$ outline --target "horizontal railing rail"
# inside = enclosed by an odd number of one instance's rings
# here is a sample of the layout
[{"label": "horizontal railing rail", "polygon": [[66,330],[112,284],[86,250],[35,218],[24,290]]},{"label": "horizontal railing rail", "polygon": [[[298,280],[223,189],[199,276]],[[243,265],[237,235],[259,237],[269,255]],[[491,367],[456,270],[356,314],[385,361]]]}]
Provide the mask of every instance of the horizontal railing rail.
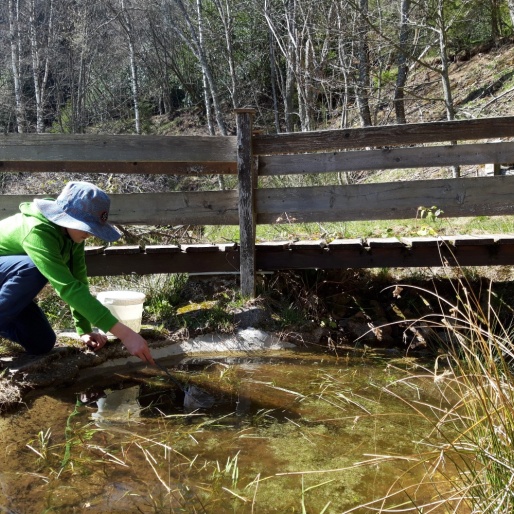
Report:
[{"label": "horizontal railing rail", "polygon": [[24,134],[18,135],[0,135],[0,172],[22,171],[51,172],[85,172],[169,174],[184,175],[221,174],[236,174],[236,137],[176,136],[148,136],[116,135],[112,136],[86,135]]},{"label": "horizontal railing rail", "polygon": [[[496,176],[468,179],[444,179],[350,185],[346,186],[325,186],[265,188],[255,190],[256,224],[328,222],[407,219],[415,218],[420,206],[430,207],[435,206],[443,212],[445,218],[484,216],[514,215],[514,176]],[[238,190],[226,191],[112,194],[110,219],[113,223],[123,225],[239,225]],[[45,195],[3,195],[0,205],[0,216],[4,217],[18,211],[19,204]]]},{"label": "horizontal railing rail", "polygon": [[290,154],[301,153],[326,152],[346,150],[361,148],[406,146],[416,144],[427,144],[439,142],[470,141],[514,137],[514,117],[496,117],[480,119],[378,126],[369,127],[267,135],[256,134],[253,143],[253,154],[258,155]]},{"label": "horizontal railing rail", "polygon": [[[321,269],[401,267],[480,266],[510,265],[514,263],[514,235],[501,234],[497,235],[468,236],[464,235],[437,237],[367,238],[306,241],[279,241],[256,243],[256,270],[273,271],[288,269]],[[89,275],[98,276],[129,274],[182,273],[239,273],[241,249],[236,243],[224,244],[202,244],[146,246],[120,246],[89,248],[85,250]]]}]

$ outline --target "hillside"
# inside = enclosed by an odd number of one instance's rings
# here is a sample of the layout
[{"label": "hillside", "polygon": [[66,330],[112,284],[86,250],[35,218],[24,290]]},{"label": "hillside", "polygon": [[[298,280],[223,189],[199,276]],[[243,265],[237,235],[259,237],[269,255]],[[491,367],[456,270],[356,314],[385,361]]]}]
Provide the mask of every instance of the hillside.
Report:
[{"label": "hillside", "polygon": [[[458,119],[491,117],[512,115],[514,103],[514,44],[509,42],[502,46],[489,48],[477,48],[468,59],[456,58],[450,67],[450,76],[452,91]],[[409,108],[407,114],[409,122],[434,121],[446,119],[443,102],[439,101],[442,97],[441,81],[439,76],[433,72],[418,68],[410,75],[409,90],[419,98]]]},{"label": "hillside", "polygon": [[[514,111],[514,42],[507,41],[501,46],[484,46],[478,47],[465,56],[455,56],[450,66],[450,77],[452,92],[458,119],[480,118],[512,115]],[[411,99],[407,102],[406,115],[409,123],[446,120],[440,74],[415,64],[410,72],[406,96]],[[152,119],[152,131],[164,135],[208,135],[205,119],[196,112],[184,111],[171,120],[159,115]],[[393,104],[385,100],[376,115],[377,124],[395,124]],[[335,113],[330,124],[319,129],[329,128],[334,129],[340,128],[340,120]],[[390,88],[387,97],[392,99],[394,84],[389,84]],[[256,118],[256,128],[267,129],[259,124],[259,116]],[[431,66],[438,66],[435,61]]]}]

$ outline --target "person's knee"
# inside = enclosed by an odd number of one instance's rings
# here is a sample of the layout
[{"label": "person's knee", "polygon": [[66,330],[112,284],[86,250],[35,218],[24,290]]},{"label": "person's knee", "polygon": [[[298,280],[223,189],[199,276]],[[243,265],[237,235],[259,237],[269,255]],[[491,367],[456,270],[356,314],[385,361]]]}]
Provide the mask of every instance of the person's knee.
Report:
[{"label": "person's knee", "polygon": [[28,256],[8,256],[0,258],[0,318],[4,323],[8,320],[16,316],[25,306],[30,304],[47,283],[46,279]]},{"label": "person's knee", "polygon": [[27,353],[34,355],[39,355],[47,353],[55,346],[57,338],[56,334],[43,311],[35,302],[32,302],[24,309],[9,323],[4,326],[3,331],[9,339],[23,346]]}]

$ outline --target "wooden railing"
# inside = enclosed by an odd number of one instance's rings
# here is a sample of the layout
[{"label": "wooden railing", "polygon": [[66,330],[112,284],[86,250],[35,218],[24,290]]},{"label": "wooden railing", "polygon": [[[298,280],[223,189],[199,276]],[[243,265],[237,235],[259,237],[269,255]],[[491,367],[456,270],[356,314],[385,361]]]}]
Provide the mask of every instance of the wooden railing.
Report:
[{"label": "wooden railing", "polygon": [[[443,166],[514,163],[514,117],[360,128],[288,134],[266,135],[255,134],[252,125],[253,110],[236,110],[237,135],[226,137],[167,136],[9,135],[0,136],[0,172],[51,172],[196,175],[237,174],[238,189],[221,191],[113,194],[110,221],[122,225],[239,225],[239,244],[159,246],[116,246],[87,249],[90,275],[135,273],[211,272],[240,271],[242,294],[252,297],[255,287],[255,271],[289,268],[338,268],[353,267],[436,266],[444,262],[454,265],[480,265],[514,264],[514,239],[506,235],[481,237],[363,239],[328,241],[269,242],[256,244],[255,224],[403,219],[416,218],[419,206],[437,206],[448,217],[514,215],[514,176],[473,177],[305,187],[262,187],[259,178],[269,176],[397,169],[439,168]],[[20,202],[33,199],[33,195],[3,195],[0,200],[0,218],[16,212]]]}]

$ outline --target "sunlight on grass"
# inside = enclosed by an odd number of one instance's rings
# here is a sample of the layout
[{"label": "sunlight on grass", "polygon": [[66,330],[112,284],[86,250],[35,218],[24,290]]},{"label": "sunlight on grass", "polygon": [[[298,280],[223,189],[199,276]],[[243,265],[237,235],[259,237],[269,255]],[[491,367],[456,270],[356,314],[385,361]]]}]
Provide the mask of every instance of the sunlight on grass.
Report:
[{"label": "sunlight on grass", "polygon": [[[378,220],[345,222],[309,223],[279,223],[271,225],[257,225],[256,230],[256,236],[257,242],[267,241],[294,240],[305,239],[309,240],[324,239],[328,242],[335,239],[344,238],[360,238],[409,237],[434,234],[443,235],[468,234],[497,234],[514,232],[514,216],[485,216],[470,218],[445,218],[443,213],[438,217],[432,220],[417,218],[401,220]],[[239,226],[206,226],[203,238],[214,243],[233,242],[239,242]]]}]

